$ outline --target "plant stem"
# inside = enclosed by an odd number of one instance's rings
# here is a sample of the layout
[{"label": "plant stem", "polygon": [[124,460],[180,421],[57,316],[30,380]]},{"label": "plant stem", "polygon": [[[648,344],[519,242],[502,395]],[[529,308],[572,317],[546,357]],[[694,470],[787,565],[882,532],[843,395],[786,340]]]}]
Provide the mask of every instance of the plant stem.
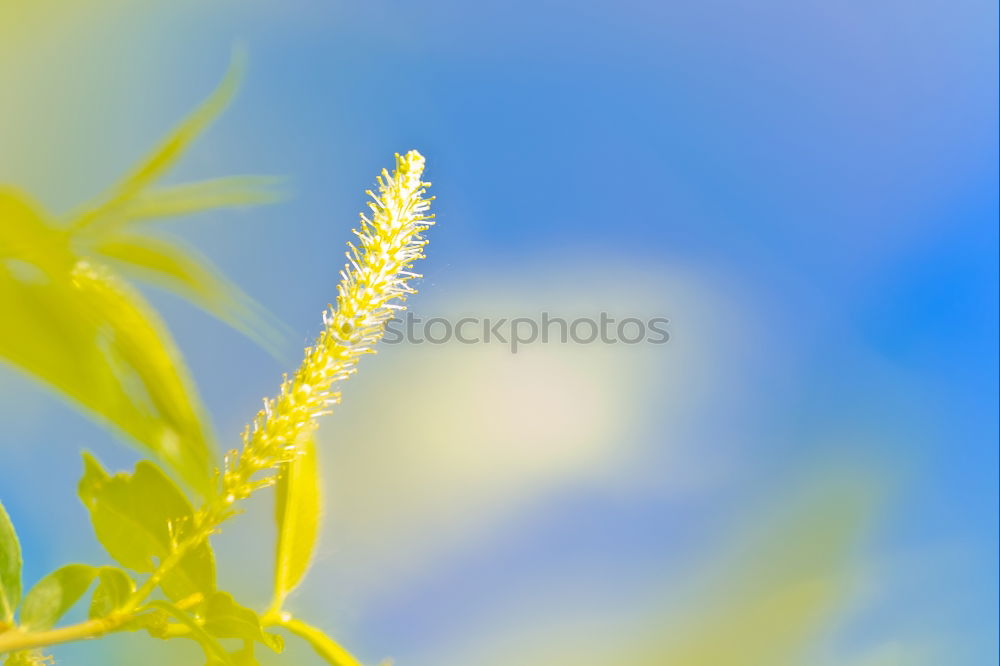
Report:
[{"label": "plant stem", "polygon": [[[41,631],[25,631],[20,628],[14,628],[0,634],[0,654],[17,651],[33,649],[64,643],[95,638],[117,630],[137,615],[134,609],[129,611],[119,610],[105,617],[91,619],[74,625]],[[189,608],[200,602],[202,597],[199,593],[177,602],[178,608]]]},{"label": "plant stem", "polygon": [[141,606],[170,570],[177,566],[190,549],[197,547],[200,543],[206,539],[224,517],[214,504],[203,512],[203,519],[190,536],[179,543],[167,557],[163,559],[150,576],[127,600],[119,612],[128,614],[132,613]]},{"label": "plant stem", "polygon": [[120,618],[112,616],[90,620],[73,625],[44,631],[30,631],[26,632],[18,628],[11,629],[0,635],[0,654],[10,652],[37,648],[74,641],[94,638],[113,631],[130,619],[133,615],[124,615]]},{"label": "plant stem", "polygon": [[292,617],[286,613],[275,614],[268,612],[262,619],[262,625],[266,627],[281,627],[308,642],[317,654],[323,658],[327,663],[336,666],[363,666],[360,662],[338,643],[320,630]]},{"label": "plant stem", "polygon": [[[0,654],[43,647],[62,643],[95,638],[119,629],[136,615],[146,600],[169,572],[178,565],[186,554],[210,536],[218,525],[232,515],[232,498],[218,497],[210,501],[199,513],[200,518],[189,536],[178,543],[169,555],[163,559],[151,575],[126,601],[122,607],[106,617],[91,619],[74,625],[41,631],[27,631],[17,626],[0,633]],[[201,594],[195,594],[176,603],[177,608],[187,609],[204,599]]]}]

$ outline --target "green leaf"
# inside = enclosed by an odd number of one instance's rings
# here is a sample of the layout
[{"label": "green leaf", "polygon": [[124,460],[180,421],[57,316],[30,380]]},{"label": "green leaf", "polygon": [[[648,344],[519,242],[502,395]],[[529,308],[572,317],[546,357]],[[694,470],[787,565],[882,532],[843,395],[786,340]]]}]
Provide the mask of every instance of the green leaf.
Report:
[{"label": "green leaf", "polygon": [[27,594],[20,612],[21,625],[28,630],[45,630],[50,628],[76,603],[89,587],[98,570],[90,565],[71,564],[60,568],[40,580]]},{"label": "green leaf", "polygon": [[[151,189],[230,101],[241,77],[242,59],[237,53],[225,78],[207,100],[188,116],[154,151],[112,189],[61,225],[20,191],[0,186],[0,311],[4,324],[0,329],[0,356],[58,391],[101,420],[113,425],[163,462],[169,470],[204,496],[212,493],[213,465],[212,438],[194,389],[169,332],[143,298],[103,265],[98,246],[109,241],[108,234],[131,220],[184,214],[226,206],[253,205],[275,201],[274,179],[243,176]],[[150,247],[115,247],[113,242],[104,255],[154,273],[176,290],[245,333],[276,354],[287,338],[262,309],[206,266],[174,249],[171,255]]]},{"label": "green leaf", "polygon": [[283,198],[277,187],[283,183],[283,179],[269,176],[249,176],[219,178],[158,188],[140,193],[133,197],[120,214],[130,220],[138,220],[179,216],[220,208],[242,207],[273,203]]},{"label": "green leaf", "polygon": [[17,191],[0,188],[0,311],[4,324],[0,329],[0,356],[30,375],[52,387],[101,420],[110,423],[166,463],[180,477],[204,495],[212,491],[214,462],[211,440],[194,388],[168,331],[140,294],[116,278],[106,267],[77,257],[66,232],[51,225],[39,208]]},{"label": "green leaf", "polygon": [[229,653],[232,661],[235,666],[259,666],[259,662],[256,658],[254,652],[254,643],[247,641],[242,649]]},{"label": "green leaf", "polygon": [[0,503],[0,627],[13,624],[15,610],[19,604],[21,596],[21,573],[22,563],[20,545],[15,529],[2,503]]},{"label": "green leaf", "polygon": [[321,486],[315,443],[311,438],[304,443],[301,454],[293,461],[285,465],[276,487],[276,518],[278,534],[275,572],[273,608],[277,610],[281,607],[287,595],[297,587],[309,569],[318,538],[322,505]]},{"label": "green leaf", "polygon": [[3,663],[6,666],[50,666],[54,663],[51,657],[44,654],[38,650],[24,650],[22,651],[8,653]]},{"label": "green leaf", "polygon": [[[140,573],[152,572],[157,564],[172,553],[178,540],[182,538],[194,519],[194,512],[184,495],[156,465],[148,461],[138,462],[132,475],[121,473],[110,477],[91,455],[84,453],[85,470],[78,487],[81,500],[88,509],[97,538],[112,557],[122,566]],[[178,600],[199,592],[207,597],[215,590],[215,562],[210,545],[206,540],[188,552],[161,581],[161,588],[170,599]]]},{"label": "green leaf", "polygon": [[288,336],[272,315],[254,301],[237,286],[229,281],[204,258],[191,249],[180,246],[177,242],[144,236],[118,234],[95,245],[95,251],[119,264],[124,271],[130,272],[182,295],[203,309],[246,335],[275,355]]},{"label": "green leaf", "polygon": [[168,337],[163,337],[166,327],[138,293],[103,267],[92,265],[80,270],[79,265],[72,275],[80,299],[100,321],[108,343],[103,350],[106,364],[110,366],[131,399],[139,408],[162,416],[168,427],[160,426],[159,437],[153,441],[153,450],[164,462],[203,495],[212,493],[214,463],[210,439],[200,407],[190,398],[195,394],[192,381],[183,370],[180,354]]},{"label": "green leaf", "polygon": [[77,215],[72,225],[74,229],[82,229],[100,222],[120,218],[122,210],[130,205],[140,193],[173,166],[188,147],[197,137],[226,107],[237,90],[243,69],[243,59],[240,54],[236,54],[224,79],[210,96],[172,131],[150,155],[98,202],[89,206],[81,213]]},{"label": "green leaf", "polygon": [[126,572],[114,567],[101,567],[98,574],[98,582],[93,594],[89,610],[89,618],[106,617],[123,606],[135,589],[135,584],[133,580]]},{"label": "green leaf", "polygon": [[171,628],[170,615],[162,609],[146,607],[144,611],[134,615],[122,626],[123,630],[130,631],[135,631],[146,630],[150,636],[160,639],[165,640],[178,636],[172,634]]},{"label": "green leaf", "polygon": [[255,612],[236,603],[228,593],[219,591],[207,600],[203,613],[205,630],[214,636],[221,638],[237,638],[261,643],[276,652],[281,652],[283,648],[283,642],[280,636],[264,632],[259,617]]},{"label": "green leaf", "polygon": [[171,603],[160,600],[149,602],[148,607],[163,610],[189,629],[189,634],[184,636],[196,640],[202,647],[208,660],[208,664],[236,665],[231,656],[220,643],[187,613]]},{"label": "green leaf", "polygon": [[296,619],[288,619],[280,620],[279,625],[295,635],[307,641],[318,655],[328,663],[334,666],[362,666],[360,662],[335,641],[320,630]]}]

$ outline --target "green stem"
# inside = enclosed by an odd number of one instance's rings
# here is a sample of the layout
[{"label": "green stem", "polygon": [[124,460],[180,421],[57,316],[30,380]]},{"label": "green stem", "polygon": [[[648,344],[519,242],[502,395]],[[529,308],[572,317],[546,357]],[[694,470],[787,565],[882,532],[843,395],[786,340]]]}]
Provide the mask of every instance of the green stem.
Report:
[{"label": "green stem", "polygon": [[308,642],[317,654],[333,666],[363,666],[360,662],[339,644],[320,630],[306,623],[292,617],[287,613],[276,613],[268,612],[262,619],[262,623],[266,628],[275,626],[283,628]]},{"label": "green stem", "polygon": [[[228,516],[229,502],[221,499],[209,504],[202,513],[203,519],[190,536],[179,543],[169,555],[163,559],[151,575],[126,601],[122,607],[106,617],[88,620],[74,625],[42,631],[28,631],[15,627],[0,634],[0,654],[16,651],[39,648],[51,645],[95,638],[115,631],[131,620],[162,580],[183,558],[188,552],[208,537],[218,524]],[[203,598],[199,593],[176,604],[180,608],[187,608],[196,604]]]},{"label": "green stem", "polygon": [[44,631],[25,631],[19,628],[9,630],[0,635],[0,654],[43,647],[63,643],[93,638],[112,632],[133,616],[129,615],[120,618],[109,616],[104,618],[94,619],[73,625]]},{"label": "green stem", "polygon": [[[96,638],[119,629],[137,615],[135,611],[124,612],[120,610],[102,618],[95,618],[74,625],[41,631],[25,631],[20,628],[14,628],[0,634],[0,654],[24,650],[34,649],[63,643]],[[200,602],[202,598],[199,593],[177,603],[178,608],[189,608]]]},{"label": "green stem", "polygon": [[[91,619],[74,625],[42,631],[27,631],[17,626],[0,633],[0,654],[43,647],[63,643],[96,638],[119,629],[136,615],[165,576],[178,565],[187,553],[208,538],[218,525],[232,515],[233,494],[222,496],[217,496],[206,504],[199,513],[200,518],[187,538],[179,542],[169,555],[162,560],[151,575],[126,601],[121,608],[106,617]],[[177,608],[186,609],[202,601],[202,595],[196,594],[176,604]],[[245,470],[241,478],[249,474]]]}]

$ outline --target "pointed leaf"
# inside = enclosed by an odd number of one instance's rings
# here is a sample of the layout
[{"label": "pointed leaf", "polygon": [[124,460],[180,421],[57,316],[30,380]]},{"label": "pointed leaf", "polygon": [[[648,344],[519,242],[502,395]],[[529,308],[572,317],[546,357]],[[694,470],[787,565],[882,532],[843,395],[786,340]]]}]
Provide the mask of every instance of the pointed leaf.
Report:
[{"label": "pointed leaf", "polygon": [[121,211],[122,217],[129,220],[137,220],[188,215],[214,209],[251,206],[273,203],[283,198],[276,188],[284,180],[269,176],[247,176],[227,177],[163,187],[137,194]]},{"label": "pointed leaf", "polygon": [[[136,310],[123,303],[116,309],[107,299],[92,296],[93,289],[82,290],[68,282],[25,283],[12,277],[0,262],[0,303],[3,307],[4,324],[0,329],[0,355],[102,419],[115,425],[149,451],[170,462],[179,475],[197,488],[207,488],[212,457],[202,424],[174,360],[173,348],[152,329],[148,321],[128,331],[129,320],[137,320]],[[149,399],[149,385],[158,397],[160,408]],[[114,323],[107,321],[101,311],[107,311],[118,319]]]},{"label": "pointed leaf", "polygon": [[171,603],[160,600],[149,602],[148,607],[162,610],[181,623],[190,630],[189,637],[195,640],[201,645],[210,664],[236,665],[233,659],[217,640],[210,634],[193,618],[187,613]]},{"label": "pointed leaf", "polygon": [[288,594],[296,588],[309,569],[318,539],[322,503],[321,488],[315,443],[311,437],[303,445],[301,454],[293,461],[285,465],[276,487],[276,519],[278,531],[274,589],[274,608],[280,608]]},{"label": "pointed leaf", "polygon": [[26,596],[20,614],[21,626],[31,630],[43,630],[51,628],[80,598],[86,591],[98,572],[93,566],[80,564],[69,564],[46,576],[31,589]]},{"label": "pointed leaf", "polygon": [[139,294],[117,279],[104,267],[77,259],[70,248],[68,235],[48,225],[38,207],[17,191],[0,189],[0,303],[5,317],[0,332],[0,357],[55,389],[104,421],[111,423],[168,464],[173,471],[202,493],[210,493],[214,466],[211,441],[196,394],[168,331]]},{"label": "pointed leaf", "polygon": [[276,652],[281,652],[283,648],[283,642],[280,636],[267,633],[263,631],[259,616],[253,611],[237,604],[228,593],[219,591],[207,600],[203,614],[205,630],[218,638],[237,638],[261,643]]},{"label": "pointed leaf", "polygon": [[89,308],[90,318],[98,320],[98,330],[103,334],[99,341],[106,341],[103,355],[136,407],[163,416],[158,437],[148,444],[160,458],[203,496],[210,494],[213,488],[213,455],[209,435],[199,406],[190,398],[195,394],[192,382],[184,371],[179,352],[166,334],[166,327],[141,296],[103,267],[82,262],[74,269],[73,280],[79,301]]},{"label": "pointed leaf", "polygon": [[22,563],[20,546],[18,538],[12,523],[2,503],[0,503],[0,633],[3,626],[12,624],[15,610],[20,603],[21,593],[21,573]]},{"label": "pointed leaf", "polygon": [[243,68],[243,59],[237,55],[232,61],[229,71],[216,89],[199,107],[180,123],[150,155],[99,202],[90,206],[73,221],[73,229],[82,229],[102,220],[113,219],[119,216],[123,208],[127,207],[138,194],[166,172],[178,159],[199,134],[225,109],[238,87]]},{"label": "pointed leaf", "polygon": [[105,617],[122,607],[135,590],[135,583],[129,575],[120,569],[105,566],[100,568],[98,575],[98,583],[93,593],[88,616],[92,618]]},{"label": "pointed leaf", "polygon": [[287,337],[271,315],[234,284],[229,281],[204,258],[191,249],[180,247],[178,243],[144,236],[116,234],[110,238],[97,244],[94,250],[104,257],[112,259],[124,269],[178,293],[249,337],[274,354]]},{"label": "pointed leaf", "polygon": [[[156,465],[148,461],[138,463],[133,474],[119,473],[110,477],[92,456],[84,454],[85,472],[79,484],[79,496],[89,510],[97,538],[112,557],[123,566],[141,573],[153,572],[158,562],[171,554],[176,543],[190,526],[194,516],[193,509],[181,492]],[[185,555],[177,565],[161,580],[161,588],[169,598],[176,600],[198,593],[208,596],[215,590],[215,571],[214,556],[209,543],[205,540]]]},{"label": "pointed leaf", "polygon": [[297,636],[307,641],[318,655],[333,666],[362,666],[360,662],[335,641],[320,630],[296,619],[281,620],[280,626]]}]

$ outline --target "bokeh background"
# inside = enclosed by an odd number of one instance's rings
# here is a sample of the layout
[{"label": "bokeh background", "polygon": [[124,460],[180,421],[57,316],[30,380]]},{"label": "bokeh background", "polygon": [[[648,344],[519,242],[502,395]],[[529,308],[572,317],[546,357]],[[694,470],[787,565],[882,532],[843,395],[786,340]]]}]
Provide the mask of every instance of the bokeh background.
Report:
[{"label": "bokeh background", "polygon": [[[250,55],[245,83],[235,102],[170,176],[175,182],[239,173],[287,175],[293,196],[274,206],[197,216],[163,225],[205,253],[293,331],[280,360],[178,299],[150,290],[187,357],[220,439],[227,447],[320,327],[365,190],[394,154],[416,147],[427,156],[438,218],[413,309],[419,316],[577,314],[671,318],[672,340],[665,346],[533,345],[512,356],[504,345],[397,345],[367,360],[320,434],[328,507],[317,567],[291,604],[372,664],[388,656],[407,666],[658,664],[979,665],[997,663],[997,264],[998,260],[997,5],[981,0],[606,2],[308,1],[4,2],[0,11],[0,182],[18,186],[62,213],[106,189],[218,83],[237,43]],[[81,447],[124,469],[138,454],[6,365],[0,374],[0,494],[23,538],[29,582],[67,561],[105,562],[75,495]],[[223,578],[250,604],[266,604],[272,543],[268,500],[262,498],[218,540]],[[127,636],[53,651],[64,663],[201,663],[196,646],[165,644],[163,656],[152,655],[148,637]],[[310,663],[308,653],[292,646],[276,663]]]}]

